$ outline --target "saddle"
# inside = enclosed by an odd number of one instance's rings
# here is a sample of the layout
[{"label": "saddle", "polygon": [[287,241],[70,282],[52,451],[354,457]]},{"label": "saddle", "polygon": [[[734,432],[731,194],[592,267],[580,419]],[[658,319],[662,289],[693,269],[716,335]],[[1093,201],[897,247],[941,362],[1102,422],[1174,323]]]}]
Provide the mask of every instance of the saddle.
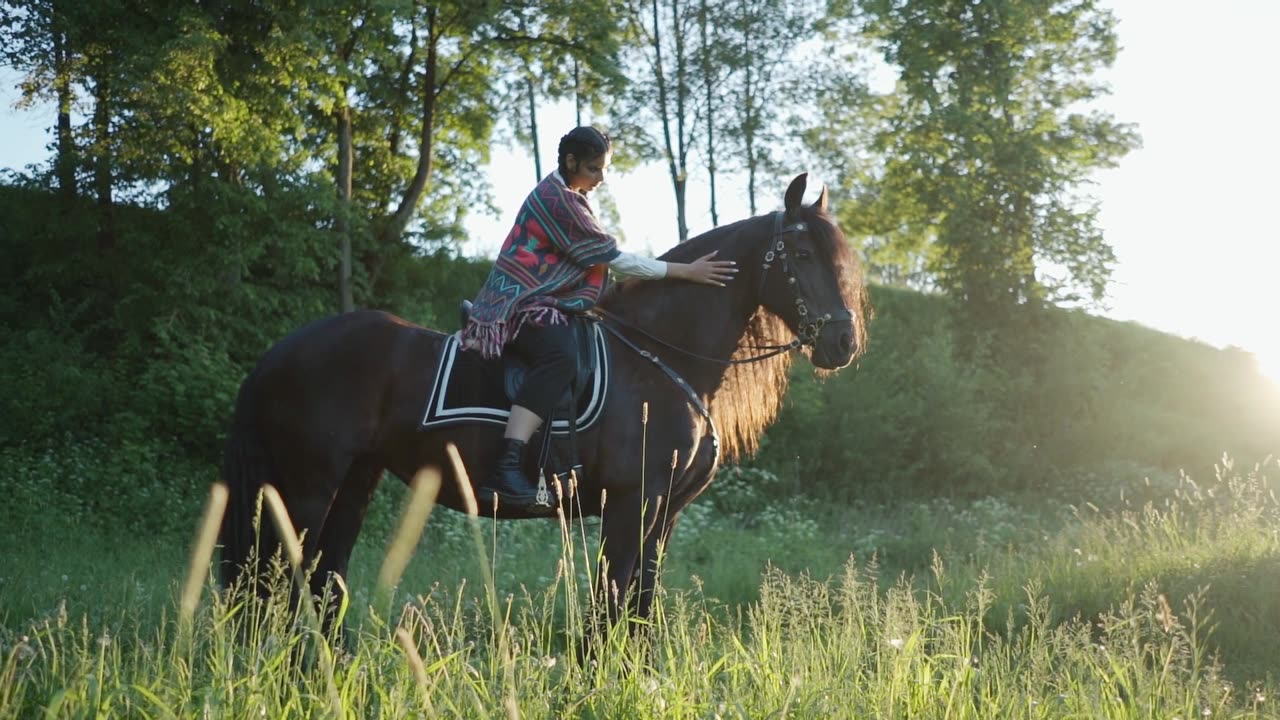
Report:
[{"label": "saddle", "polygon": [[[592,315],[569,315],[573,331],[573,341],[577,348],[577,360],[573,367],[573,379],[556,406],[556,419],[569,419],[575,409],[576,399],[582,395],[600,365],[600,349],[595,341],[594,324],[600,321]],[[519,354],[508,350],[502,354],[502,387],[508,401],[514,402],[530,370],[529,362]],[[461,321],[460,327],[466,327],[467,320],[471,318],[471,300],[463,300],[458,306],[458,317]]]},{"label": "saddle", "polygon": [[[500,427],[505,425],[515,398],[530,370],[529,362],[510,349],[497,359],[485,359],[475,352],[462,351],[457,334],[446,338],[434,370],[431,389],[419,428],[424,430],[463,424],[487,424]],[[577,349],[576,371],[567,391],[529,444],[540,449],[526,460],[526,472],[541,486],[546,487],[545,478],[555,474],[565,478],[572,471],[582,473],[577,451],[576,434],[594,425],[603,413],[609,373],[608,350],[598,317],[586,315],[569,315]],[[463,326],[467,321],[471,302],[463,301],[459,307]]]},{"label": "saddle", "polygon": [[[577,350],[574,376],[565,394],[557,404],[555,416],[566,418],[573,412],[576,398],[581,397],[599,366],[600,354],[598,343],[594,342],[594,324],[599,322],[599,318],[584,314],[574,314],[568,316],[574,332],[575,344]],[[518,353],[508,350],[502,355],[503,369],[503,387],[507,400],[514,402],[530,369],[529,363]],[[464,299],[459,304],[460,327],[465,327],[470,317],[472,302]]]}]

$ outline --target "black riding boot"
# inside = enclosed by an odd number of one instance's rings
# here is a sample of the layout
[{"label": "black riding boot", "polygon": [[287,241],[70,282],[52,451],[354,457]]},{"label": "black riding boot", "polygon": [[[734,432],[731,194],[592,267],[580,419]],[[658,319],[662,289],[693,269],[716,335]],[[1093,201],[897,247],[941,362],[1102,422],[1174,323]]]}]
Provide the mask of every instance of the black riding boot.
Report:
[{"label": "black riding boot", "polygon": [[505,438],[503,448],[499,456],[498,463],[489,481],[479,488],[480,500],[491,501],[496,494],[500,507],[509,507],[533,510],[552,510],[550,504],[539,504],[537,500],[537,489],[524,473],[522,467],[526,442],[511,438]]}]

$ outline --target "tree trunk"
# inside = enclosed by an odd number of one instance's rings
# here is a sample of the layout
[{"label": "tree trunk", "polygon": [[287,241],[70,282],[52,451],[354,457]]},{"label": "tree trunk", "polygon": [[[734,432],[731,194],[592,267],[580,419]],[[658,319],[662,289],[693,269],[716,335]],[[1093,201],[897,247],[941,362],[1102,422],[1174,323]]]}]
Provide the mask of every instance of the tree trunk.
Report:
[{"label": "tree trunk", "polygon": [[[755,131],[754,124],[756,120],[753,111],[753,105],[755,101],[751,66],[744,68],[743,116],[744,120],[742,128],[745,148],[745,158],[748,174],[748,190],[749,212],[753,216],[757,213],[756,186],[757,160],[755,150]],[[749,42],[746,51],[750,53]]]},{"label": "tree trunk", "polygon": [[708,12],[706,0],[702,0],[700,10],[700,36],[702,47],[702,68],[705,93],[705,105],[707,140],[707,165],[710,195],[710,211],[713,228],[718,226],[718,216],[716,192],[716,174],[714,129],[715,131],[710,52],[710,46],[707,35],[708,23]]},{"label": "tree trunk", "polygon": [[[56,25],[53,32],[54,77],[57,107],[56,133],[57,153],[55,163],[60,195],[67,200],[74,199],[77,194],[76,168],[76,151],[71,119],[71,112],[73,101],[73,92],[71,83],[70,56],[65,35]],[[55,24],[61,18],[55,15]]]},{"label": "tree trunk", "polygon": [[97,245],[100,252],[108,252],[115,246],[114,223],[113,183],[110,129],[110,94],[108,82],[101,75],[94,84],[94,186],[97,209]]},{"label": "tree trunk", "polygon": [[688,95],[687,60],[684,44],[683,27],[681,23],[681,13],[678,0],[672,0],[672,18],[673,22],[676,68],[676,111],[678,162],[680,177],[676,190],[677,212],[680,243],[688,240],[688,232],[685,197],[688,173],[687,157],[690,129],[685,126]]},{"label": "tree trunk", "polygon": [[580,71],[580,63],[576,56],[573,60],[574,82],[575,116],[576,126],[582,126],[582,101]]},{"label": "tree trunk", "polygon": [[540,182],[543,176],[542,171],[537,119],[536,94],[535,84],[531,74],[526,76],[526,86],[528,95],[529,115],[529,125],[535,168],[535,175],[534,184]]},{"label": "tree trunk", "polygon": [[340,311],[346,313],[354,310],[354,301],[352,283],[352,242],[350,229],[353,167],[353,147],[351,111],[345,100],[347,88],[343,87],[343,101],[336,112],[338,144],[338,165],[337,186],[339,201],[336,223],[340,245],[340,258],[338,283]]},{"label": "tree trunk", "polygon": [[397,208],[383,223],[379,233],[382,240],[388,242],[398,240],[412,217],[429,182],[432,168],[435,106],[437,97],[438,47],[439,38],[435,29],[436,9],[430,9],[428,15],[426,66],[423,73],[421,107],[421,123],[418,147],[419,154],[414,175]]},{"label": "tree trunk", "polygon": [[[676,200],[678,239],[682,243],[687,239],[688,233],[685,217],[684,201],[686,177],[683,166],[683,149],[677,150],[672,141],[670,108],[662,61],[661,31],[658,0],[652,0],[653,39],[655,55],[655,78],[658,91],[659,113],[661,119],[666,155]],[[677,122],[682,123],[684,119],[677,114]],[[683,128],[682,124],[678,126],[677,133],[682,132]],[[681,99],[678,92],[677,99]]]}]

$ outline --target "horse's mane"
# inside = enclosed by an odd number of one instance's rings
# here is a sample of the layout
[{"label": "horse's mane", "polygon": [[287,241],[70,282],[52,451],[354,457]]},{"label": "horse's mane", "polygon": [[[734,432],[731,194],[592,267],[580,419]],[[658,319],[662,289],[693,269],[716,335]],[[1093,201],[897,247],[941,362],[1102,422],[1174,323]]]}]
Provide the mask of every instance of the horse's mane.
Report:
[{"label": "horse's mane", "polygon": [[[720,433],[722,457],[730,462],[755,453],[764,432],[778,416],[788,387],[791,353],[784,353],[757,362],[707,368],[721,375],[710,396],[709,409]],[[811,206],[801,210],[812,229],[811,236],[830,260],[837,274],[845,304],[854,314],[858,355],[865,349],[865,317],[868,306],[859,265],[845,237],[827,214]],[[731,358],[740,359],[762,354],[752,346],[780,345],[790,341],[795,336],[780,317],[760,306],[750,318]],[[759,218],[751,218],[713,229],[667,251],[659,259],[689,263],[713,250],[724,250],[732,243],[748,241],[741,238],[747,224]],[[641,281],[624,281],[610,286],[600,303],[615,309],[626,306],[629,297],[654,284]],[[680,297],[673,297],[675,286],[667,286],[661,296],[679,308]]]},{"label": "horse's mane", "polygon": [[[720,387],[710,398],[709,410],[721,434],[722,456],[730,461],[750,456],[758,450],[760,438],[778,416],[788,385],[792,354],[783,353],[757,362],[729,366]],[[733,358],[738,359],[760,354],[761,350],[752,350],[750,346],[785,344],[792,336],[782,319],[761,307],[751,319]]]}]

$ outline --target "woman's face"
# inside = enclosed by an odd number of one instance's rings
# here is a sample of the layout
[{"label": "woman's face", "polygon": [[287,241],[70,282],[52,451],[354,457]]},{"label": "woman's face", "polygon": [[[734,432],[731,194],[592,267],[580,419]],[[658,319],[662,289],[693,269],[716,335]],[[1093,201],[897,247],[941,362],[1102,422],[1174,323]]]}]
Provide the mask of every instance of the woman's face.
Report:
[{"label": "woman's face", "polygon": [[596,189],[605,179],[605,175],[611,160],[611,153],[607,152],[596,157],[580,161],[573,153],[568,153],[565,157],[565,165],[568,172],[565,178],[567,186],[573,190],[588,193]]}]

